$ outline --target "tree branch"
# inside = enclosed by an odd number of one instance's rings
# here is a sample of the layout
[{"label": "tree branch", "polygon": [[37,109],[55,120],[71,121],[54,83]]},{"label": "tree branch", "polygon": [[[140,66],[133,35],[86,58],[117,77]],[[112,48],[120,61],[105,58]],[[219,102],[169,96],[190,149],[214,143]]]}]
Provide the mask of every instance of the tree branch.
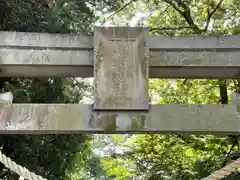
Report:
[{"label": "tree branch", "polygon": [[162,11],[164,12],[161,12],[159,16],[163,15],[166,11],[167,13],[167,9],[168,10],[170,6],[168,6],[165,8],[166,9]]},{"label": "tree branch", "polygon": [[[202,32],[202,31],[194,22],[191,16],[190,8],[189,8],[187,4],[186,4],[180,0],[174,0],[176,1],[168,0],[163,0],[167,3],[172,6],[175,10],[181,14],[191,28],[196,34],[201,34]],[[184,10],[183,12],[180,8],[183,8]],[[177,4],[177,5],[174,3],[175,1]]]},{"label": "tree branch", "polygon": [[127,3],[122,7],[112,14],[107,17],[104,21],[105,21],[111,18],[116,15],[116,14],[120,12],[128,6],[132,4],[134,1],[135,3],[135,0],[131,0],[131,1]]},{"label": "tree branch", "polygon": [[[172,6],[175,10],[181,14],[193,31],[194,33],[199,34],[200,34],[207,31],[210,21],[210,20],[214,14],[220,6],[222,4],[223,0],[220,0],[220,1],[211,13],[209,13],[206,26],[204,30],[200,29],[194,22],[191,16],[191,14],[190,9],[186,3],[181,0],[164,0],[164,2],[165,2]],[[221,101],[222,104],[226,104],[228,101],[227,86],[225,81],[223,81],[219,80],[219,84]],[[181,10],[182,7],[185,10]],[[177,2],[177,6],[176,4]]]},{"label": "tree branch", "polygon": [[214,8],[212,12],[208,14],[208,19],[207,17],[206,25],[204,29],[204,31],[207,31],[209,26],[210,21],[215,12],[216,12],[223,2],[225,0],[220,0],[216,7]]},{"label": "tree branch", "polygon": [[6,20],[7,12],[7,1],[5,0],[1,0],[0,3],[0,26],[3,26],[4,22],[5,18]]},{"label": "tree branch", "polygon": [[177,11],[181,14],[184,12],[182,11],[181,10],[174,2],[175,1],[169,0],[163,0],[170,5]]},{"label": "tree branch", "polygon": [[160,30],[158,31],[165,30],[163,31],[168,30],[174,30],[187,29],[191,29],[190,25],[189,27],[187,26],[185,27],[170,27],[156,28],[150,28],[149,31],[152,32],[150,31]]},{"label": "tree branch", "polygon": [[65,0],[45,0],[45,5],[47,2],[48,7],[50,11],[50,15],[49,13],[50,16],[48,20],[48,32],[52,33],[56,33],[56,24],[55,26],[56,21],[57,13],[62,6],[64,4]]},{"label": "tree branch", "polygon": [[228,98],[227,85],[226,80],[219,80],[218,82],[220,93],[221,100],[221,104],[228,104]]}]

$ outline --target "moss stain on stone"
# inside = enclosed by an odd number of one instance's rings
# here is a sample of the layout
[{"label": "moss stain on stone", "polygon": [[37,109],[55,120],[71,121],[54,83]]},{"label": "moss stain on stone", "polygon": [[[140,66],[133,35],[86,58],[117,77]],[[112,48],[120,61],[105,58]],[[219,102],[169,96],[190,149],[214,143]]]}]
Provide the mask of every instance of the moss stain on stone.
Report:
[{"label": "moss stain on stone", "polygon": [[[84,128],[79,126],[83,120],[82,113],[79,109],[77,105],[75,106],[58,106],[53,108],[52,116],[52,120],[49,123],[50,129],[61,130],[67,130],[82,129]],[[78,128],[77,126],[78,124]]]},{"label": "moss stain on stone", "polygon": [[116,117],[118,117],[114,114],[108,113],[93,113],[92,115],[91,122],[91,126],[90,124],[91,128],[93,128],[100,129],[106,131],[115,131],[116,129]]},{"label": "moss stain on stone", "polygon": [[132,125],[131,130],[139,130],[144,128],[145,122],[145,116],[144,115],[140,115],[132,118]]},{"label": "moss stain on stone", "polygon": [[105,108],[111,107],[115,108],[114,107],[124,106],[126,104],[130,104],[132,100],[133,99],[126,96],[109,96],[108,98],[104,100],[104,104]]},{"label": "moss stain on stone", "polygon": [[138,46],[138,50],[139,54],[140,52],[144,52],[143,54],[141,53],[140,58],[139,56],[140,60],[141,70],[143,74],[142,74],[145,79],[148,80],[149,72],[149,49],[147,45],[146,39],[144,35],[142,35],[139,37]]}]

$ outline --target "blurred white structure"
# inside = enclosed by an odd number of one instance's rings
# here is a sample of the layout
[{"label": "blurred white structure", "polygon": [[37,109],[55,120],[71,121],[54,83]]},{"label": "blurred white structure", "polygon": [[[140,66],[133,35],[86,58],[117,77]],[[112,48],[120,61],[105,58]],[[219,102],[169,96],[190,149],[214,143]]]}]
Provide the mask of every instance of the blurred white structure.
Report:
[{"label": "blurred white structure", "polygon": [[107,147],[103,149],[102,150],[100,154],[101,157],[111,157],[115,155],[121,155],[125,153],[130,151],[130,148],[126,147]]},{"label": "blurred white structure", "polygon": [[231,104],[235,104],[236,106],[236,113],[239,118],[240,116],[240,94],[235,92],[233,92],[232,95]]},{"label": "blurred white structure", "polygon": [[[7,92],[3,93],[0,93],[0,103],[3,102],[12,103],[13,101],[13,96],[12,92]],[[19,179],[20,180],[24,180],[24,177],[20,176]]]},{"label": "blurred white structure", "polygon": [[0,102],[5,102],[12,103],[13,101],[13,96],[12,92],[7,92],[3,93],[0,93]]},{"label": "blurred white structure", "polygon": [[132,124],[132,121],[130,117],[126,114],[118,114],[118,116],[116,118],[116,124],[117,128],[122,129],[130,129]]}]

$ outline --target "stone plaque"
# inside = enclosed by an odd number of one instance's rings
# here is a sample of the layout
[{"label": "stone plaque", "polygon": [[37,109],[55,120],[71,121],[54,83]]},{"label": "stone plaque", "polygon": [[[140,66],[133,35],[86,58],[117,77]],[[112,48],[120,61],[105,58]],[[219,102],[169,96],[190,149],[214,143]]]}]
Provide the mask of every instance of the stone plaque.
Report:
[{"label": "stone plaque", "polygon": [[136,28],[130,27],[112,27],[108,28],[102,27],[95,28],[94,39],[94,90],[95,100],[93,106],[94,110],[102,110],[113,111],[117,110],[128,111],[126,110],[135,111],[149,111],[148,97],[149,55],[149,51],[147,43],[148,35],[148,31],[144,28],[140,27]]}]

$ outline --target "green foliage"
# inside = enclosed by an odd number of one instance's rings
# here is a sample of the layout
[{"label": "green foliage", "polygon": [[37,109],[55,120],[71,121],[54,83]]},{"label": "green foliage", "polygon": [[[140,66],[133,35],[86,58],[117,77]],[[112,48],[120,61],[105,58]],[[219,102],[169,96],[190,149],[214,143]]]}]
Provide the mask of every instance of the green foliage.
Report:
[{"label": "green foliage", "polygon": [[[108,159],[107,164],[102,164],[108,170],[108,174],[114,173],[114,171],[109,171],[110,167],[117,167],[121,161],[121,168],[125,168],[128,161],[133,164],[132,179],[143,179],[156,180],[167,179],[194,180],[204,178],[221,167],[232,144],[232,140],[227,137],[221,137],[202,135],[182,135],[184,134],[172,135],[147,134],[143,135],[134,135],[127,140],[121,143],[116,143],[116,147],[123,146],[130,147],[130,151],[116,157]],[[150,30],[154,28],[151,32],[152,35],[182,36],[203,35],[212,35],[235,34],[239,34],[240,18],[239,13],[240,5],[239,1],[233,0],[224,1],[216,10],[209,20],[209,16],[220,1],[214,0],[209,1],[205,0],[188,1],[176,0],[169,1],[169,0],[143,0],[132,4],[119,13],[117,18],[120,22],[132,17],[139,12],[148,12],[152,16],[147,19],[147,23]],[[226,89],[228,97],[239,86],[239,82],[232,80],[223,81],[198,79],[194,80],[184,79],[171,80],[167,79],[151,79],[149,83],[149,93],[153,103],[164,104],[217,104],[221,103],[223,99],[227,99],[219,92]],[[235,172],[231,177],[225,179],[236,179]],[[115,142],[114,140],[119,138],[123,135],[118,135],[118,138],[114,137],[111,143]],[[124,178],[124,173],[117,175]],[[228,157],[227,162],[231,161]]]},{"label": "green foliage", "polygon": [[[203,178],[222,166],[226,154],[232,144],[227,137],[223,137],[196,135],[168,135],[146,134],[144,135],[96,135],[93,141],[90,135],[2,135],[0,141],[3,152],[18,163],[28,168],[32,171],[49,179],[69,179],[73,180],[84,179],[116,179],[120,180],[131,179],[147,179],[151,180],[172,179],[194,180]],[[131,19],[139,12],[152,14],[147,23],[153,35],[183,36],[200,34],[205,35],[239,34],[240,30],[240,0],[226,0],[214,13],[208,22],[209,16],[219,2],[218,0],[184,0],[142,0],[133,2],[125,8],[116,14],[117,23],[123,23]],[[101,18],[95,15],[95,11],[110,12],[115,12],[126,2],[122,0],[117,1],[107,0],[89,0],[85,1],[67,0],[54,10],[48,7],[43,1],[27,0],[8,0],[7,16],[0,26],[1,30],[61,33],[73,33],[92,34],[93,23]],[[17,77],[13,78],[0,78],[1,91],[11,90],[14,94],[14,102],[19,103],[77,103],[82,100],[86,90],[92,90],[87,83],[71,78],[26,78]],[[182,103],[191,104],[220,103],[224,97],[220,92],[220,88],[227,89],[228,95],[239,86],[239,81],[199,80],[188,80],[180,79],[176,80],[158,79],[151,79],[149,93],[153,103],[170,104]],[[100,159],[91,149],[102,151],[104,147],[126,147],[131,150]],[[17,179],[17,175],[0,166],[0,179]],[[226,179],[236,179],[235,175]]]},{"label": "green foliage", "polygon": [[[71,180],[90,179],[93,177],[99,177],[103,171],[101,170],[99,158],[92,152],[91,145],[91,135],[78,135],[4,135],[0,136],[0,145],[4,154],[8,156],[18,163],[22,165],[35,173],[52,180],[71,179]],[[44,0],[9,0],[5,8],[6,12],[6,17],[0,17],[4,21],[0,26],[0,30],[11,31],[36,32],[65,33],[78,33],[91,34],[93,24],[97,19],[93,11],[95,8],[100,9],[105,6],[108,10],[113,10],[118,7],[121,2],[114,2],[109,0],[105,0],[101,2],[92,0],[86,1],[67,0],[57,8],[51,9]],[[90,89],[89,85],[82,80],[77,80],[73,78],[48,78],[50,77],[28,78],[17,77],[13,78],[0,78],[0,91],[12,91],[14,95],[14,103],[78,103],[85,95],[85,91]],[[9,171],[2,165],[0,167],[0,179],[14,180],[18,178],[17,175]]]}]

